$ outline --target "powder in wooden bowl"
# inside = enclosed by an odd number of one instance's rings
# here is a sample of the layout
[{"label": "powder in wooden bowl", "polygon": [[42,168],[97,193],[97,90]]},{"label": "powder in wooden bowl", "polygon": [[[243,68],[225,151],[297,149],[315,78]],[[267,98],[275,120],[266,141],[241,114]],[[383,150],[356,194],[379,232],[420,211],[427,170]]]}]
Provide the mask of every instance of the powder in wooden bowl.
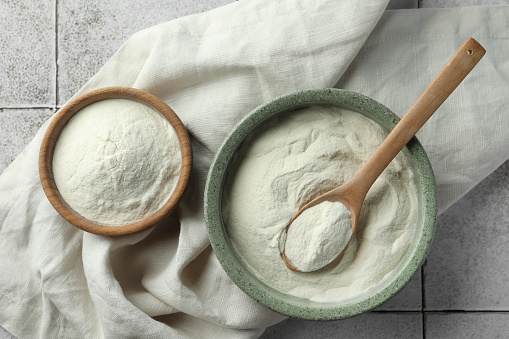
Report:
[{"label": "powder in wooden bowl", "polygon": [[181,169],[181,154],[177,135],[171,124],[158,112],[143,104],[128,99],[109,99],[96,102],[84,108],[72,117],[63,129],[58,139],[54,150],[52,167],[56,185],[63,199],[72,209],[83,217],[96,223],[109,226],[121,226],[137,222],[155,213],[169,198],[175,189]]}]

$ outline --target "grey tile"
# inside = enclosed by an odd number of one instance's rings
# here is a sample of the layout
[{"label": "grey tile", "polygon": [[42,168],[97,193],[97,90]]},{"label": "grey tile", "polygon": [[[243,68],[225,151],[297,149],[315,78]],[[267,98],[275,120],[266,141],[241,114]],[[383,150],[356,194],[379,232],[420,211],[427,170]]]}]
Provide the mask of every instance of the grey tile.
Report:
[{"label": "grey tile", "polygon": [[2,136],[0,140],[0,175],[7,167],[26,146],[33,138],[40,127],[54,112],[50,109],[0,109],[0,135]]},{"label": "grey tile", "polygon": [[295,339],[306,338],[340,338],[344,339],[375,338],[379,339],[388,338],[394,339],[399,338],[411,339],[414,338],[422,338],[422,314],[417,312],[407,313],[388,312],[390,313],[379,313],[371,312],[355,317],[338,321],[320,322],[305,321],[292,318],[270,327],[264,332],[260,338],[264,339],[277,338],[290,338]]},{"label": "grey tile", "polygon": [[16,339],[16,338],[2,327],[0,325],[0,339]]},{"label": "grey tile", "polygon": [[507,338],[509,331],[509,313],[490,312],[486,313],[481,312],[467,313],[430,313],[425,315],[425,328],[426,337],[438,339],[444,338],[445,339],[484,338]]},{"label": "grey tile", "polygon": [[422,278],[421,274],[421,270],[419,270],[409,283],[397,294],[391,299],[384,304],[380,306],[375,310],[379,311],[422,311],[422,286],[421,282]]},{"label": "grey tile", "polygon": [[2,76],[0,83],[0,107],[38,106],[55,105],[55,55],[54,0],[44,1],[21,0],[19,1],[0,1],[0,72]]},{"label": "grey tile", "polygon": [[58,92],[59,104],[63,104],[97,72],[132,34],[145,28],[183,16],[209,10],[234,1],[235,0],[219,0],[194,2],[167,0],[139,0],[127,2],[116,1],[84,0],[59,1],[57,10],[58,20]]},{"label": "grey tile", "polygon": [[463,7],[470,6],[489,5],[509,5],[509,0],[419,0],[419,8],[440,8]]},{"label": "grey tile", "polygon": [[424,269],[425,310],[509,310],[509,262],[504,254],[509,252],[509,160],[439,217],[435,238]]},{"label": "grey tile", "polygon": [[403,9],[418,8],[418,0],[390,0],[386,8],[387,9]]}]

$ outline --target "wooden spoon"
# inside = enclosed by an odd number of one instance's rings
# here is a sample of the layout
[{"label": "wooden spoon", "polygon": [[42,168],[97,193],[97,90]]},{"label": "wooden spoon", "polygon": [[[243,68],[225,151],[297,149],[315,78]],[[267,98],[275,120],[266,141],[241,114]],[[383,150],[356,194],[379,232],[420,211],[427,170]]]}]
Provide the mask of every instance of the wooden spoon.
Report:
[{"label": "wooden spoon", "polygon": [[[346,206],[351,214],[352,237],[355,231],[362,206],[367,193],[375,181],[388,165],[463,80],[485,54],[485,49],[474,39],[470,37],[460,48],[406,114],[362,167],[352,178],[342,185],[318,197],[301,207],[291,220],[282,237],[280,249],[282,257],[287,267],[295,271],[302,272],[291,263],[285,254],[284,247],[288,231],[294,220],[305,210],[325,201],[340,202]],[[348,245],[346,245],[331,262],[338,258],[344,251]]]}]

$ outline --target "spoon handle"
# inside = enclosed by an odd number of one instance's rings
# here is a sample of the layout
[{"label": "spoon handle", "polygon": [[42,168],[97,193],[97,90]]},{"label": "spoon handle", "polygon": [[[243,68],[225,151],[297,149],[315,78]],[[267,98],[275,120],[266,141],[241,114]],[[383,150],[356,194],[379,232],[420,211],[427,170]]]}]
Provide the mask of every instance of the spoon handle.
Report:
[{"label": "spoon handle", "polygon": [[474,39],[470,38],[459,49],[424,92],[395,127],[379,147],[368,160],[356,175],[359,180],[355,180],[357,185],[362,185],[356,190],[367,192],[377,178],[395,157],[441,105],[457,87],[485,54],[485,49]]}]

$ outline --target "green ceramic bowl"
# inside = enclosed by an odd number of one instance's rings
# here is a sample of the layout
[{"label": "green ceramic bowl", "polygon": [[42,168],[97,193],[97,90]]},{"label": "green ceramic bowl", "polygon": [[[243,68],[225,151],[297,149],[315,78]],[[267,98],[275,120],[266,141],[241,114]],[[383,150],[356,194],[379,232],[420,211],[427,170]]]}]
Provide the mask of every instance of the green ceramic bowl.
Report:
[{"label": "green ceramic bowl", "polygon": [[411,279],[423,263],[431,244],[435,229],[437,209],[436,188],[433,172],[427,156],[423,148],[416,138],[411,139],[404,151],[415,174],[418,188],[419,200],[418,219],[414,235],[404,256],[389,278],[360,296],[343,301],[322,303],[289,295],[267,284],[250,271],[235,251],[230,241],[222,216],[222,198],[225,180],[234,156],[245,139],[255,130],[271,119],[296,109],[311,106],[333,106],[358,112],[373,120],[389,131],[398,123],[399,118],[386,107],[372,99],[354,92],[336,89],[318,89],[299,92],[280,97],[256,109],[240,122],[226,139],[215,157],[209,171],[205,191],[205,217],[212,247],[222,266],[233,281],[247,294],[263,305],[277,312],[288,316],[311,320],[337,320],[357,315],[377,307],[397,294]]}]

